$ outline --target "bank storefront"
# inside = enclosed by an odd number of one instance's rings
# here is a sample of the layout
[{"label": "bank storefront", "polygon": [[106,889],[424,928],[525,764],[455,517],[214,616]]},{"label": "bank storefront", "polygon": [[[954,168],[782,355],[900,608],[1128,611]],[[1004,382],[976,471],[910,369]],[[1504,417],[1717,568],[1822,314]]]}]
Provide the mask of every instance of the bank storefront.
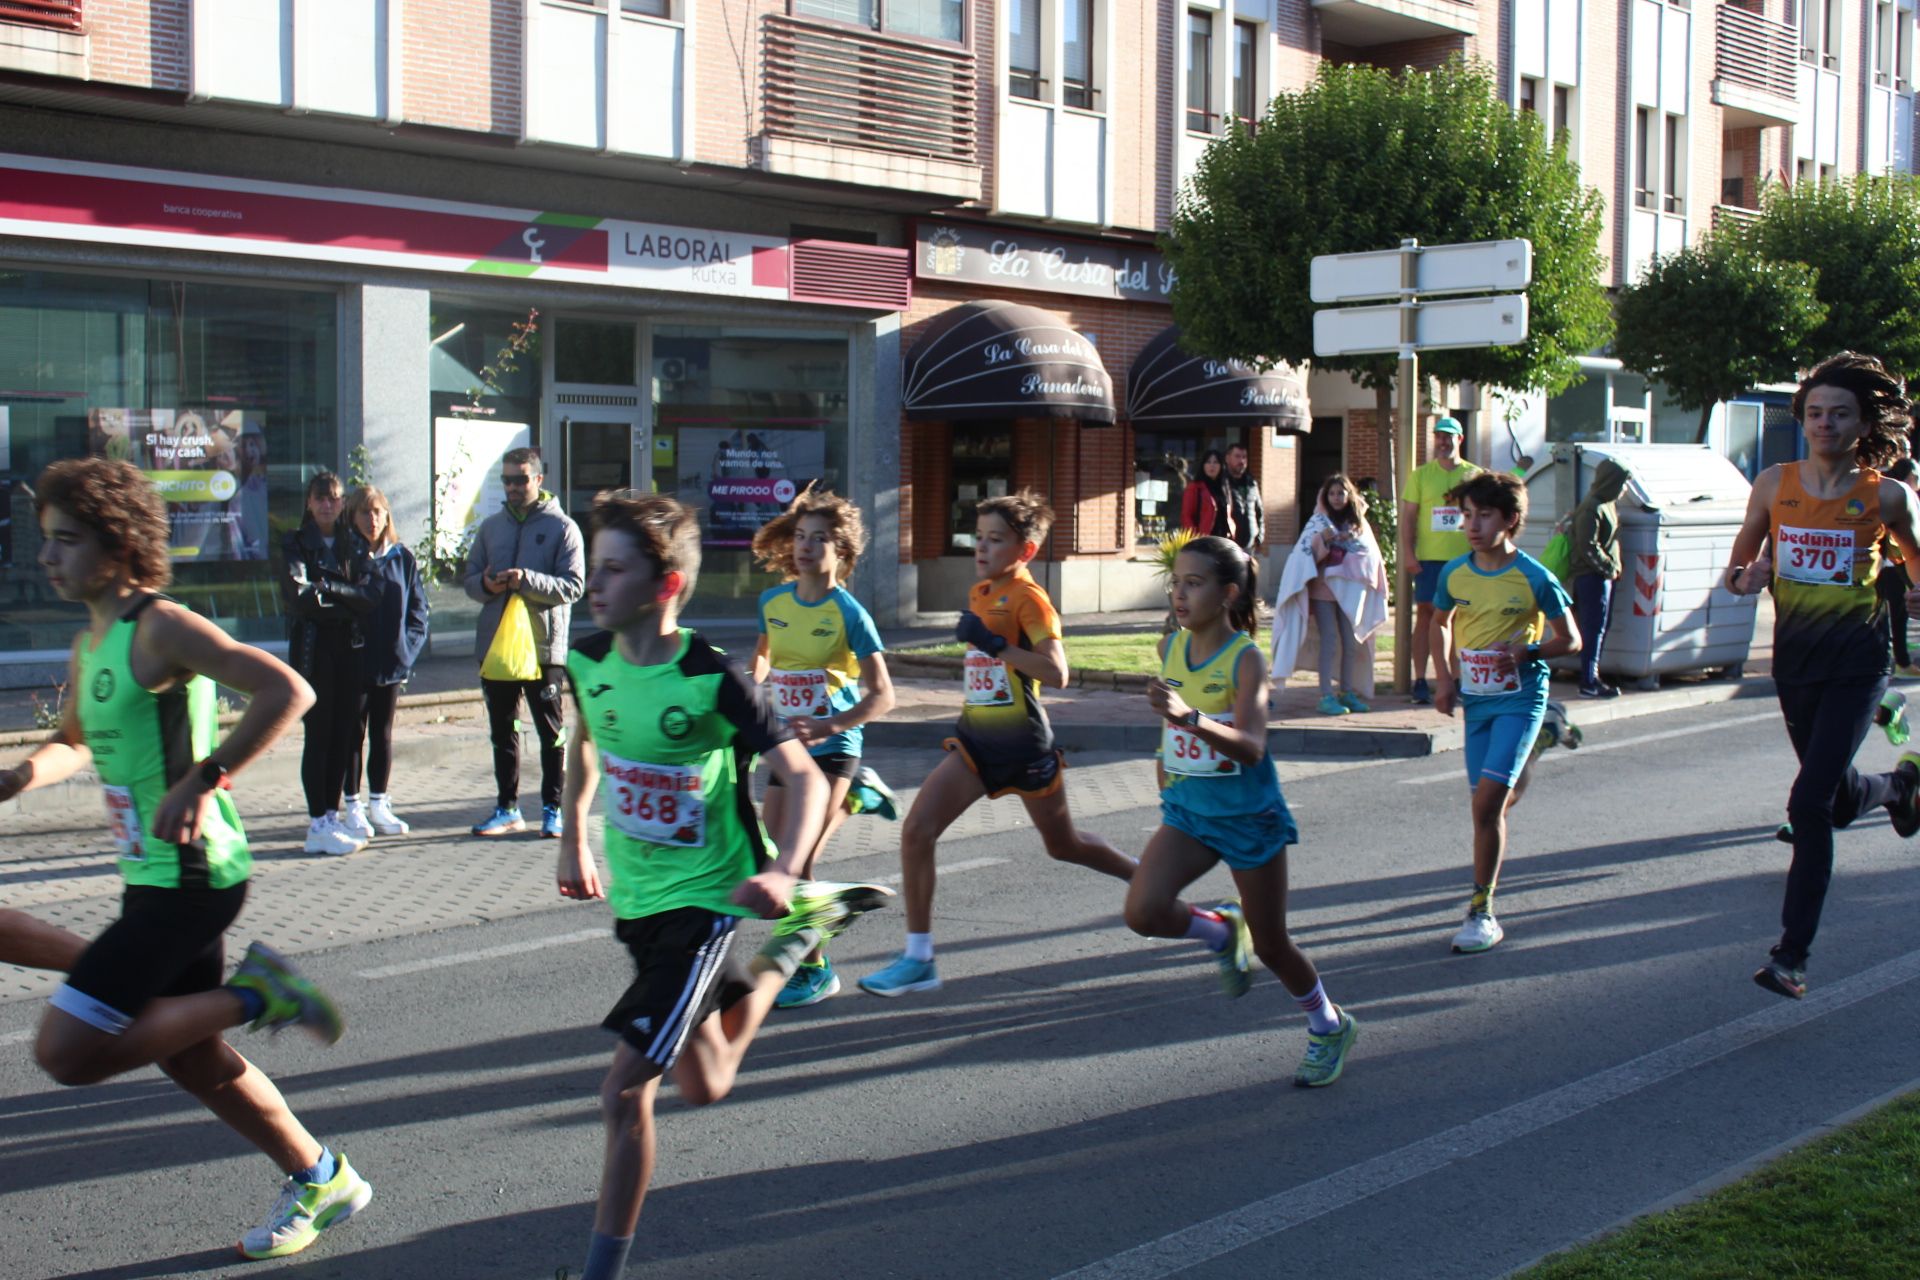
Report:
[{"label": "bank storefront", "polygon": [[[299,522],[306,479],[322,467],[364,476],[388,492],[402,536],[450,567],[472,522],[499,507],[499,456],[514,445],[539,444],[548,461],[548,489],[578,518],[600,488],[631,487],[673,494],[701,512],[706,559],[693,616],[745,616],[768,579],[752,569],[746,545],[761,522],[810,480],[863,499],[892,481],[893,429],[861,435],[894,381],[872,377],[879,321],[908,302],[906,251],[782,236],[33,157],[0,156],[0,512],[0,648],[15,658],[64,652],[81,614],[50,596],[35,565],[39,539],[27,485],[54,459],[92,454],[126,459],[150,473],[170,500],[177,594],[242,639],[269,643],[285,637],[270,561],[281,536]],[[454,584],[435,588],[436,642],[457,645],[472,608]]]}]

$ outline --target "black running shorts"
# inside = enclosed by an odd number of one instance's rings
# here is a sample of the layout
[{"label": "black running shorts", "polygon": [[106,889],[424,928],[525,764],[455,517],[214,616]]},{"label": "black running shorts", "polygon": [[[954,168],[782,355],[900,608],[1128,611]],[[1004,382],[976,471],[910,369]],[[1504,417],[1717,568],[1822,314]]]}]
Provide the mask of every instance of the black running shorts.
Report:
[{"label": "black running shorts", "polygon": [[[814,764],[828,780],[852,779],[860,768],[861,756],[847,753],[831,753],[831,754],[811,756]],[[767,778],[767,785],[771,787],[784,785],[777,774],[770,771]]]},{"label": "black running shorts", "polygon": [[691,1032],[712,1013],[730,1008],[752,990],[755,978],[733,944],[738,918],[697,908],[680,908],[641,918],[616,920],[616,936],[627,948],[635,964],[636,976],[601,1025],[616,1033],[663,1072],[672,1067]]},{"label": "black running shorts", "polygon": [[223,889],[198,889],[126,886],[121,915],[85,951],[64,984],[51,998],[52,1005],[103,1031],[120,1035],[154,998],[194,994],[219,988],[225,979],[224,933],[239,915],[247,895],[246,882]]},{"label": "black running shorts", "polygon": [[1061,787],[1064,764],[1063,753],[1057,749],[1023,761],[1003,764],[976,752],[961,738],[953,737],[944,740],[943,746],[947,751],[957,752],[980,780],[989,798],[997,798],[1010,794],[1039,798],[1050,795]]}]

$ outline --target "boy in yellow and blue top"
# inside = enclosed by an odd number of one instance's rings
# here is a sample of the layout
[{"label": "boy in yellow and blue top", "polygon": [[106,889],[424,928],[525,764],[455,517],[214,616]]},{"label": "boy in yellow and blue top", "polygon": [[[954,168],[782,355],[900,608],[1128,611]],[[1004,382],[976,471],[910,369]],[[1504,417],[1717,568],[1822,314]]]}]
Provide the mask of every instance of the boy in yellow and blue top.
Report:
[{"label": "boy in yellow and blue top", "polygon": [[1440,571],[1449,563],[1470,550],[1463,528],[1461,507],[1452,495],[1455,488],[1482,470],[1462,457],[1463,429],[1458,421],[1448,415],[1437,420],[1432,431],[1432,459],[1414,470],[1400,504],[1400,555],[1411,576],[1416,615],[1411,653],[1414,703],[1430,703],[1431,693],[1426,678],[1430,634]]},{"label": "boy in yellow and blue top", "polygon": [[[860,703],[860,660],[884,652],[885,646],[870,615],[843,585],[834,585],[820,601],[800,600],[797,582],[787,582],[763,592],[759,601],[759,625],[769,665],[768,689],[774,712],[787,720],[804,717],[828,721]],[[863,727],[856,724],[808,742],[808,751],[828,777],[852,777],[862,754]]]},{"label": "boy in yellow and blue top", "polygon": [[1579,651],[1581,638],[1569,612],[1571,602],[1556,577],[1514,544],[1526,514],[1526,490],[1515,476],[1483,471],[1452,490],[1472,551],[1449,562],[1439,575],[1434,602],[1433,640],[1437,682],[1436,708],[1450,716],[1457,700],[1465,709],[1467,779],[1472,792],[1475,881],[1465,923],[1452,940],[1454,952],[1473,953],[1489,950],[1505,936],[1491,907],[1506,840],[1505,814],[1526,788],[1525,768],[1547,710],[1548,667],[1545,659]]}]

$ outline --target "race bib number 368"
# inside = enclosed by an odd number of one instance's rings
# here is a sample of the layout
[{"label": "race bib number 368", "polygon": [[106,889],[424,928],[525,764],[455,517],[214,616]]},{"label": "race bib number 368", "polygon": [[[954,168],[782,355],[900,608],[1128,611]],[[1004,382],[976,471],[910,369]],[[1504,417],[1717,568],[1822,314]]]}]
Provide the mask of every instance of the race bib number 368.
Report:
[{"label": "race bib number 368", "polygon": [[1783,579],[1803,583],[1823,585],[1850,585],[1853,580],[1855,557],[1854,532],[1849,530],[1811,529],[1782,526],[1778,531],[1776,553],[1777,574]]},{"label": "race bib number 368", "polygon": [[704,844],[704,802],[700,770],[691,767],[649,764],[603,755],[603,766],[608,786],[606,813],[609,820],[627,836],[650,843],[680,847],[698,847]]}]

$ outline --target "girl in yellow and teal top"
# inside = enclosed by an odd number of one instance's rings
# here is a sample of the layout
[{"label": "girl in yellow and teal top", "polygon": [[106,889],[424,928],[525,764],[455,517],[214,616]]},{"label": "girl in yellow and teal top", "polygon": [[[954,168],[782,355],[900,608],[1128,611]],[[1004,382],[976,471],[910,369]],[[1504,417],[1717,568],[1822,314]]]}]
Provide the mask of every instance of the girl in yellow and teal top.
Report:
[{"label": "girl in yellow and teal top", "polygon": [[[1161,641],[1162,674],[1149,687],[1148,702],[1165,723],[1159,757],[1162,817],[1130,882],[1124,910],[1129,927],[1146,937],[1195,938],[1216,955],[1227,995],[1243,996],[1250,987],[1252,956],[1257,954],[1294,997],[1309,1019],[1309,1048],[1294,1081],[1305,1088],[1329,1085],[1339,1077],[1358,1029],[1352,1016],[1329,1001],[1315,967],[1286,932],[1287,848],[1299,838],[1266,743],[1267,668],[1253,634],[1257,627],[1257,565],[1244,550],[1225,538],[1206,536],[1187,544],[1177,556],[1172,585],[1173,610],[1181,628]],[[1242,897],[1206,910],[1178,897],[1185,887],[1224,860]]]},{"label": "girl in yellow and teal top", "polygon": [[[861,765],[863,725],[886,714],[895,703],[880,636],[868,612],[845,587],[867,540],[859,509],[842,497],[810,486],[755,535],[752,548],[764,567],[787,576],[787,581],[762,593],[759,602],[759,636],[752,668],[753,678],[765,687],[773,711],[783,719],[832,786],[826,819],[806,858],[802,874],[809,877],[821,851],[847,817],[854,788],[882,800],[881,814],[893,816],[892,794],[872,770]],[[802,962],[775,1003],[782,1008],[810,1005],[836,994],[842,985],[827,956],[817,950]],[[777,829],[784,815],[785,793],[777,775],[769,775],[763,808],[766,825]]]},{"label": "girl in yellow and teal top", "polygon": [[[1794,999],[1804,996],[1806,964],[1832,874],[1833,831],[1880,807],[1886,807],[1899,834],[1911,837],[1920,827],[1920,757],[1909,752],[1890,773],[1862,774],[1851,764],[1885,699],[1890,715],[1904,715],[1904,696],[1888,689],[1891,661],[1888,610],[1876,587],[1883,539],[1891,539],[1909,565],[1920,564],[1914,492],[1906,485],[1879,473],[1898,456],[1912,416],[1902,385],[1875,358],[1848,352],[1825,360],[1802,382],[1791,404],[1808,443],[1806,460],[1769,467],[1756,481],[1724,582],[1737,595],[1773,589],[1776,611],[1773,675],[1789,738],[1801,765],[1787,803],[1793,851],[1786,884],[1781,937],[1753,978],[1759,986]],[[1920,604],[1920,591],[1910,591],[1908,605]]]},{"label": "girl in yellow and teal top", "polygon": [[1457,703],[1464,708],[1467,779],[1472,792],[1474,884],[1465,921],[1451,942],[1455,953],[1481,953],[1498,944],[1505,935],[1492,910],[1493,895],[1506,850],[1506,814],[1526,789],[1531,753],[1547,711],[1548,658],[1578,652],[1582,644],[1565,589],[1547,569],[1515,545],[1527,511],[1527,492],[1516,476],[1482,471],[1455,488],[1448,499],[1458,504],[1471,551],[1448,562],[1436,582],[1432,638],[1437,684],[1435,708],[1450,717]]}]

